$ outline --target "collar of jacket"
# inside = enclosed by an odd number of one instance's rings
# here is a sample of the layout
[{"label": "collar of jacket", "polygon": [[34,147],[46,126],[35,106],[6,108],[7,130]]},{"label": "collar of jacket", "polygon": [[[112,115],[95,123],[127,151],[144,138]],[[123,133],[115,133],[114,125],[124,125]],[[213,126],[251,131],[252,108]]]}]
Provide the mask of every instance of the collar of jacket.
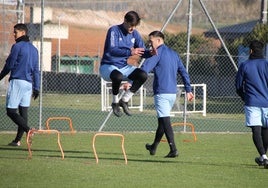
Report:
[{"label": "collar of jacket", "polygon": [[28,36],[26,35],[24,35],[16,39],[16,43],[23,41],[27,42],[30,41]]},{"label": "collar of jacket", "polygon": [[251,53],[249,57],[249,59],[263,59],[264,58],[263,53],[262,51],[256,51],[258,52]]}]

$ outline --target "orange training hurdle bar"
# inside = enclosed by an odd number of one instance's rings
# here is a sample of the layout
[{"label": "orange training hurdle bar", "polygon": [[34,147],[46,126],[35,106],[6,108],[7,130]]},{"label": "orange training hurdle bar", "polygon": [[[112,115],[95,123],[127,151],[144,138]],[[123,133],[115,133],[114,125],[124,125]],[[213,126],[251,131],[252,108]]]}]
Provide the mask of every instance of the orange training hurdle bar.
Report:
[{"label": "orange training hurdle bar", "polygon": [[[196,142],[197,138],[195,132],[194,125],[191,123],[186,123],[180,122],[182,123],[178,122],[176,123],[172,123],[171,126],[187,126],[191,127],[191,131],[193,138],[193,141]],[[192,140],[183,140],[186,142],[191,142]]]},{"label": "orange training hurdle bar", "polygon": [[31,159],[32,157],[31,144],[32,146],[32,138],[31,138],[34,133],[40,133],[44,134],[57,133],[58,138],[57,143],[58,141],[58,145],[60,149],[62,157],[63,160],[64,158],[64,154],[60,141],[60,132],[57,130],[30,130],[27,135],[27,140],[26,138],[28,150],[29,152],[29,157],[27,158]]},{"label": "orange training hurdle bar", "polygon": [[69,126],[70,126],[71,133],[75,133],[74,132],[73,126],[72,119],[68,117],[49,117],[46,121],[46,127],[49,131],[50,129],[49,125],[50,121],[55,120],[65,120],[69,122]]},{"label": "orange training hurdle bar", "polygon": [[124,136],[122,134],[110,133],[96,133],[93,138],[93,149],[96,160],[97,165],[98,163],[98,158],[97,153],[95,147],[95,141],[97,136],[112,136],[121,137],[121,146],[125,161],[125,164],[127,164],[127,157],[125,152],[124,143]]}]

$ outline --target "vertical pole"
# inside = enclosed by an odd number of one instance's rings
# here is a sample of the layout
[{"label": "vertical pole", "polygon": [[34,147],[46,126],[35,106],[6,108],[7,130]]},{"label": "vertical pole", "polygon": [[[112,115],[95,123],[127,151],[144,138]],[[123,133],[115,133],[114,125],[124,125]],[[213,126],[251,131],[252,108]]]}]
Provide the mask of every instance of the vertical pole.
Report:
[{"label": "vertical pole", "polygon": [[[192,0],[189,0],[188,14],[188,18],[187,35],[187,45],[186,62],[186,69],[188,73],[189,64],[190,60],[190,40],[191,36],[192,22]],[[185,90],[184,101],[184,110],[183,114],[184,124],[184,132],[186,132],[186,123],[187,119],[186,121],[187,111],[187,95]]]},{"label": "vertical pole", "polygon": [[40,62],[40,89],[39,106],[39,130],[43,129],[42,128],[42,104],[43,96],[42,98],[43,94],[43,41],[44,43],[43,35],[44,19],[44,0],[41,0],[41,19],[40,30],[41,36],[40,41],[41,39],[40,44],[41,42],[40,47],[40,58],[39,56]]},{"label": "vertical pole", "polygon": [[268,1],[267,3],[268,0],[262,0],[263,2],[262,1],[263,5],[262,8],[263,6],[262,15],[262,24],[267,24],[267,5]]},{"label": "vertical pole", "polygon": [[60,58],[61,54],[61,32],[60,34],[61,28],[61,15],[59,15],[58,18],[58,72],[60,72],[60,66],[61,62]]}]

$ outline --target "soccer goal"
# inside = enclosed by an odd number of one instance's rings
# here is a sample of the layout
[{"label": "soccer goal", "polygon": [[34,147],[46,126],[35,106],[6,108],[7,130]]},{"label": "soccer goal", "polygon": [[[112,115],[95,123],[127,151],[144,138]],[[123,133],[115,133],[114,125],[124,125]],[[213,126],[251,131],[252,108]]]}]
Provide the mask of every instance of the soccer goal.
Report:
[{"label": "soccer goal", "polygon": [[[182,114],[185,112],[186,114],[196,113],[200,113],[204,116],[206,116],[206,106],[207,100],[206,102],[207,94],[207,88],[206,84],[191,84],[192,88],[192,91],[194,95],[194,97],[193,101],[185,103],[185,95],[186,93],[184,89],[184,85],[177,85],[178,90],[176,102],[173,107],[172,112],[171,110],[171,115],[175,116],[177,114]],[[185,104],[187,104],[187,108],[186,112],[185,111]]]}]

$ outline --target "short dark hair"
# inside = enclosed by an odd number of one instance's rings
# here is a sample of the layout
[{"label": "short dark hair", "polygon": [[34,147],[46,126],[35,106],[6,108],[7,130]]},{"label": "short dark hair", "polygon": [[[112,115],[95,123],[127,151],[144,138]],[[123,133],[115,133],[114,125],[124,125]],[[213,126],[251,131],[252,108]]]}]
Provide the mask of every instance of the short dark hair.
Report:
[{"label": "short dark hair", "polygon": [[160,31],[154,31],[150,33],[149,36],[150,37],[151,36],[155,37],[159,37],[163,39],[164,41],[164,37],[165,38],[163,33]]},{"label": "short dark hair", "polygon": [[249,46],[250,48],[253,52],[262,52],[264,48],[264,43],[262,43],[262,42],[257,40],[253,40],[253,42],[252,40]]},{"label": "short dark hair", "polygon": [[127,12],[125,16],[124,17],[124,18],[126,22],[132,24],[130,25],[135,26],[139,25],[141,19],[137,12],[133,11],[128,11],[130,12]]},{"label": "short dark hair", "polygon": [[14,26],[14,30],[25,31],[26,35],[28,31],[28,30],[27,26],[25,24],[19,23]]}]

